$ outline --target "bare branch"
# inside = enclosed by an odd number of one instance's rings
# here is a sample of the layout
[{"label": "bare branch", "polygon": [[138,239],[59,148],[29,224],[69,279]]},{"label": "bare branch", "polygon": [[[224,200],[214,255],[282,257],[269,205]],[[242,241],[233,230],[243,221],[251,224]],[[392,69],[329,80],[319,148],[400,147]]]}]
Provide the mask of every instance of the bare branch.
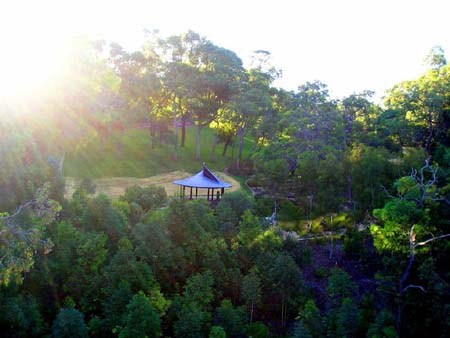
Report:
[{"label": "bare branch", "polygon": [[395,197],[391,195],[388,191],[384,185],[381,185],[381,187],[382,189],[389,198],[393,198]]},{"label": "bare branch", "polygon": [[450,237],[450,232],[449,234],[445,234],[440,236],[431,238],[425,241],[421,242],[415,244],[415,247],[419,246],[423,246],[427,244],[436,240],[448,237]]},{"label": "bare branch", "polygon": [[423,292],[426,293],[426,289],[425,291],[424,287],[417,285],[410,284],[404,288],[401,292],[402,293],[406,292],[408,289],[413,288],[419,289]]},{"label": "bare branch", "polygon": [[11,219],[15,217],[22,212],[22,210],[38,202],[36,201],[38,200],[31,200],[24,204],[19,206],[15,212],[12,215],[0,217],[0,221],[3,220],[7,220]]}]

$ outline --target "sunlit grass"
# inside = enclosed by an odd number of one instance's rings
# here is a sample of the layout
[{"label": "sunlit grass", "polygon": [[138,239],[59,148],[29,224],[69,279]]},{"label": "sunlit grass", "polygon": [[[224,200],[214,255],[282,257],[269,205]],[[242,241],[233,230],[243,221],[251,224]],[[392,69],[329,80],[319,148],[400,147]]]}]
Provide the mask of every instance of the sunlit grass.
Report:
[{"label": "sunlit grass", "polygon": [[[226,157],[222,156],[223,145],[219,144],[216,149],[216,161],[211,161],[211,152],[214,141],[214,132],[210,129],[204,128],[201,137],[201,161],[195,161],[195,128],[187,128],[186,143],[185,148],[179,147],[179,161],[173,161],[174,148],[173,144],[163,144],[151,149],[148,129],[131,129],[121,133],[113,134],[102,143],[99,138],[95,138],[82,148],[67,154],[64,166],[64,176],[83,178],[119,177],[136,177],[140,178],[153,176],[177,170],[194,173],[200,170],[203,160],[212,170],[223,171],[234,162],[237,155],[237,143],[234,152],[234,158],[231,157],[232,149],[230,145]],[[252,141],[247,138],[244,145],[244,159],[252,147]],[[119,140],[122,144],[122,150],[118,149]]]}]

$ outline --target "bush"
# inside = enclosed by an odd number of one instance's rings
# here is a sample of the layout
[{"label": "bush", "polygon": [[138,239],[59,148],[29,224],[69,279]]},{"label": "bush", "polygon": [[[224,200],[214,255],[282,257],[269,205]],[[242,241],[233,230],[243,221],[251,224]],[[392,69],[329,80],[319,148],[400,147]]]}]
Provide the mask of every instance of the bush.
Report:
[{"label": "bush", "polygon": [[250,187],[255,187],[259,186],[259,182],[254,178],[249,178],[246,182],[247,186]]},{"label": "bush", "polygon": [[126,201],[131,204],[132,202],[139,204],[142,208],[144,212],[158,208],[164,205],[167,201],[167,194],[164,188],[159,186],[151,185],[147,187],[142,187],[135,185],[126,189],[124,194],[121,199]]},{"label": "bush", "polygon": [[127,307],[125,326],[121,331],[118,338],[143,337],[156,337],[161,335],[161,325],[159,315],[149,299],[143,292],[134,295]]},{"label": "bush", "polygon": [[224,195],[217,206],[216,212],[221,223],[230,223],[236,226],[246,210],[251,210],[254,206],[252,199],[247,195],[241,191],[237,191]]},{"label": "bush", "polygon": [[329,275],[329,270],[325,267],[322,266],[322,267],[317,268],[314,272],[315,276],[322,279],[327,278]]},{"label": "bush", "polygon": [[255,210],[256,214],[263,217],[267,217],[272,215],[274,207],[274,204],[273,199],[270,198],[260,197],[256,199],[255,206]]},{"label": "bush", "polygon": [[58,338],[88,338],[88,330],[84,320],[84,315],[79,311],[73,308],[62,308],[59,313],[57,317],[53,323],[52,329],[52,333],[53,337]]},{"label": "bush", "polygon": [[244,331],[245,325],[245,321],[246,316],[245,311],[243,307],[239,307],[235,308],[232,304],[230,300],[226,299],[222,301],[221,306],[216,309],[215,324],[223,328],[229,337],[238,337],[242,335]]},{"label": "bush", "polygon": [[249,324],[246,331],[248,337],[257,338],[270,338],[271,336],[270,330],[268,328],[264,323],[260,322],[255,322],[250,324]]},{"label": "bush", "polygon": [[227,338],[225,330],[223,328],[219,326],[213,326],[211,329],[209,336],[209,338]]},{"label": "bush", "polygon": [[358,231],[357,227],[350,227],[347,231],[344,237],[343,243],[343,247],[344,251],[348,256],[353,258],[360,259],[364,257],[365,253],[365,241],[363,232]]},{"label": "bush", "polygon": [[302,217],[302,213],[301,209],[292,202],[288,200],[285,200],[280,202],[280,210],[277,215],[278,220],[283,221],[292,221],[300,219]]}]

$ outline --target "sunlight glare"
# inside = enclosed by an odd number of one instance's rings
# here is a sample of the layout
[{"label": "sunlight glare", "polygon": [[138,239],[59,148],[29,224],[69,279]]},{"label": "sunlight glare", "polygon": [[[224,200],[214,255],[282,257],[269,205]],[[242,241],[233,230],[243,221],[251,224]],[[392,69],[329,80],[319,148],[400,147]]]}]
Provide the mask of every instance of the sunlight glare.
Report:
[{"label": "sunlight glare", "polygon": [[56,2],[43,0],[35,3],[18,1],[8,3],[2,11],[5,16],[0,23],[0,39],[1,43],[0,64],[0,98],[20,98],[24,95],[29,96],[37,96],[49,89],[58,77],[62,77],[70,60],[70,42],[74,37],[82,34],[84,32],[78,32],[75,25],[80,25],[79,20],[84,12],[82,8]]}]

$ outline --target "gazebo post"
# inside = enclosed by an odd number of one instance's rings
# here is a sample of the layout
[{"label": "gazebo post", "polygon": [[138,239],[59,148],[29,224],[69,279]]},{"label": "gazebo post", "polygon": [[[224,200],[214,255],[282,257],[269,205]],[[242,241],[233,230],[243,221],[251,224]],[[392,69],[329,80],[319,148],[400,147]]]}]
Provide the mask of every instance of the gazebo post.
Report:
[{"label": "gazebo post", "polygon": [[225,194],[224,193],[224,188],[221,188],[221,195]]},{"label": "gazebo post", "polygon": [[198,197],[198,189],[196,186],[196,193],[195,194],[197,200]]},{"label": "gazebo post", "polygon": [[207,192],[207,199],[209,202],[209,190],[210,190],[208,187]]},{"label": "gazebo post", "polygon": [[185,186],[183,186],[183,199],[185,196]]},{"label": "gazebo post", "polygon": [[190,198],[192,201],[192,187],[190,187]]},{"label": "gazebo post", "polygon": [[214,199],[214,188],[212,188],[211,197],[212,202]]}]

